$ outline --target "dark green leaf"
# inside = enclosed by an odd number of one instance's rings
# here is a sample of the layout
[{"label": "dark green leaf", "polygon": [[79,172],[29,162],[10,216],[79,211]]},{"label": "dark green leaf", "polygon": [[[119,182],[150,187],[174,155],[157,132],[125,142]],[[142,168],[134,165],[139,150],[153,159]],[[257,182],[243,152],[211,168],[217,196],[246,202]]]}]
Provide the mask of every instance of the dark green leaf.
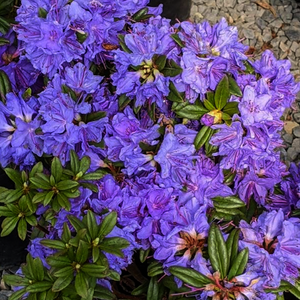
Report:
[{"label": "dark green leaf", "polygon": [[94,112],[87,114],[86,121],[86,123],[102,119],[103,118],[106,116],[106,112],[104,111],[96,111],[98,112]]},{"label": "dark green leaf", "polygon": [[70,216],[67,217],[73,227],[75,228],[76,232],[78,232],[83,229],[85,228],[85,226],[79,219],[75,217],[70,215]]},{"label": "dark green leaf", "polygon": [[131,294],[135,296],[139,296],[147,293],[149,282],[147,281],[143,283],[132,291]]},{"label": "dark green leaf", "polygon": [[90,235],[93,240],[98,236],[98,227],[94,213],[90,210],[88,210],[87,215],[87,228]]},{"label": "dark green leaf", "polygon": [[123,51],[127,52],[128,53],[132,53],[132,52],[128,47],[125,42],[125,36],[121,34],[119,34],[118,37],[120,45]]},{"label": "dark green leaf", "polygon": [[48,13],[44,8],[40,7],[38,10],[38,16],[41,18],[46,18]]},{"label": "dark green leaf", "polygon": [[118,101],[119,110],[122,111],[131,101],[131,99],[130,98],[125,95],[127,94],[121,94],[123,95],[119,96]]},{"label": "dark green leaf", "polygon": [[35,177],[29,179],[31,183],[32,183],[38,188],[46,190],[50,190],[52,188],[51,184],[50,186],[49,177],[46,181],[44,177],[45,176],[41,176],[42,173],[36,173]]},{"label": "dark green leaf", "polygon": [[20,218],[17,229],[19,238],[24,241],[26,239],[27,231],[27,223],[25,219],[24,218]]},{"label": "dark green leaf", "polygon": [[69,265],[71,265],[72,261],[67,257],[63,256],[51,255],[53,256],[48,256],[46,260],[48,264],[52,267],[57,268],[61,268],[65,267]]},{"label": "dark green leaf", "polygon": [[0,38],[0,46],[6,45],[10,44],[10,41],[8,39],[1,37]]},{"label": "dark green leaf", "polygon": [[105,238],[99,245],[100,249],[106,252],[113,254],[117,256],[123,257],[123,252],[120,250],[126,248],[131,244],[125,239],[116,237],[111,237],[113,238]]},{"label": "dark green leaf", "polygon": [[229,196],[225,197],[216,197],[212,199],[219,207],[228,208],[240,208],[245,206],[245,204],[240,198],[233,196]]},{"label": "dark green leaf", "polygon": [[158,55],[153,59],[154,61],[154,67],[160,71],[163,70],[166,64],[167,59],[165,55]]},{"label": "dark green leaf", "polygon": [[53,292],[58,292],[66,288],[72,281],[74,277],[73,273],[66,277],[59,277],[54,283],[52,289]]},{"label": "dark green leaf", "polygon": [[78,156],[74,150],[71,150],[70,153],[70,161],[71,169],[75,175],[76,174],[79,172],[79,166],[80,164]]},{"label": "dark green leaf", "polygon": [[71,232],[67,223],[65,222],[63,225],[63,232],[61,238],[62,239],[64,243],[68,243],[71,238]]},{"label": "dark green leaf", "polygon": [[163,267],[161,263],[157,261],[155,261],[150,263],[147,269],[147,274],[149,277],[153,277],[157,275],[165,273],[164,272],[164,271]]},{"label": "dark green leaf", "polygon": [[44,239],[39,242],[44,246],[49,248],[54,249],[62,250],[66,248],[66,246],[62,241],[49,239]]},{"label": "dark green leaf", "polygon": [[36,226],[37,224],[37,220],[35,216],[34,215],[30,215],[25,217],[26,222],[32,226]]},{"label": "dark green leaf", "polygon": [[43,281],[41,282],[36,282],[26,287],[26,292],[32,293],[36,293],[45,291],[49,290],[52,286],[52,282],[47,281]]},{"label": "dark green leaf", "polygon": [[149,255],[150,251],[150,248],[149,248],[146,250],[141,249],[139,252],[139,256],[141,264],[142,263],[144,263]]},{"label": "dark green leaf", "polygon": [[176,111],[175,111],[178,116],[182,118],[186,118],[190,120],[199,120],[204,114],[208,112],[208,110],[204,107],[202,103],[198,102],[195,102],[197,103],[187,105],[185,106],[179,110],[176,107]]},{"label": "dark green leaf", "polygon": [[208,109],[210,111],[216,110],[216,109],[212,103],[206,99],[205,99],[203,103],[206,109]]},{"label": "dark green leaf", "polygon": [[171,80],[169,84],[169,89],[170,91],[168,97],[167,95],[167,99],[174,102],[178,102],[179,103],[184,102],[184,93],[179,93],[174,84]]},{"label": "dark green leaf", "polygon": [[73,266],[67,266],[65,267],[64,267],[54,273],[54,276],[57,277],[63,277],[63,278],[67,277],[71,275],[73,275],[74,271],[72,267]]},{"label": "dark green leaf", "polygon": [[75,287],[77,294],[84,298],[85,299],[87,299],[89,295],[88,296],[89,292],[88,293],[89,286],[88,281],[84,273],[83,272],[79,272],[76,276],[75,281]]},{"label": "dark green leaf", "polygon": [[98,299],[109,300],[113,300],[117,299],[116,297],[111,291],[104,287],[99,285],[98,284],[95,288],[94,297]]},{"label": "dark green leaf", "polygon": [[79,243],[76,253],[76,262],[79,262],[77,263],[82,264],[86,262],[88,258],[89,255],[88,244],[82,240],[80,240]]},{"label": "dark green leaf", "polygon": [[4,281],[7,285],[12,286],[25,286],[29,285],[29,279],[27,278],[22,277],[17,275],[13,275],[7,274],[3,276]]},{"label": "dark green leaf", "polygon": [[226,241],[226,245],[227,251],[230,261],[230,265],[232,265],[238,253],[238,248],[239,236],[240,230],[238,229],[233,229],[229,235]]},{"label": "dark green leaf", "polygon": [[78,182],[71,180],[65,180],[61,181],[56,185],[57,189],[61,191],[76,188],[74,187],[78,187]]},{"label": "dark green leaf", "polygon": [[54,157],[51,166],[51,174],[55,179],[56,182],[59,182],[61,179],[63,173],[63,169],[60,161],[58,157]]},{"label": "dark green leaf", "polygon": [[103,170],[97,170],[97,171],[89,173],[86,174],[81,177],[81,180],[98,180],[104,177],[107,173],[107,171]]},{"label": "dark green leaf", "polygon": [[231,116],[235,115],[233,114],[238,114],[239,112],[238,105],[240,104],[237,102],[228,102],[223,109],[222,112],[227,114]]},{"label": "dark green leaf", "polygon": [[229,84],[229,88],[230,94],[240,97],[242,97],[242,92],[237,83],[231,76],[228,76]]},{"label": "dark green leaf", "polygon": [[9,298],[9,300],[18,300],[22,299],[22,297],[26,292],[25,288],[23,288],[13,293]]},{"label": "dark green leaf", "polygon": [[168,60],[166,65],[164,69],[162,70],[161,71],[162,74],[167,77],[174,77],[182,73],[182,68],[178,65],[176,63],[173,59],[169,60]]},{"label": "dark green leaf", "polygon": [[79,171],[81,171],[83,174],[90,168],[91,160],[88,156],[85,156],[80,160]]},{"label": "dark green leaf", "polygon": [[17,189],[15,190],[10,190],[5,193],[6,195],[5,203],[7,203],[5,204],[11,203],[17,200],[22,197],[23,193],[23,190],[21,189]]},{"label": "dark green leaf", "polygon": [[221,81],[219,83],[216,88],[215,95],[215,105],[217,109],[222,110],[223,108],[226,104],[230,96],[229,87],[229,83],[228,76],[225,75]]},{"label": "dark green leaf", "polygon": [[101,240],[112,231],[115,226],[117,222],[117,214],[114,210],[113,212],[109,213],[103,220],[100,225],[98,233],[98,236],[100,239]]},{"label": "dark green leaf", "polygon": [[198,150],[210,139],[210,138],[213,132],[213,129],[211,127],[207,126],[203,126],[199,132],[198,133],[194,141],[194,145],[197,151]]},{"label": "dark green leaf", "polygon": [[5,168],[4,170],[7,176],[15,183],[16,187],[23,187],[23,183],[20,172],[17,171],[13,169],[9,168]]},{"label": "dark green leaf", "polygon": [[3,35],[7,33],[9,31],[10,27],[10,25],[4,18],[0,17],[0,31]]},{"label": "dark green leaf", "polygon": [[33,176],[37,173],[42,173],[43,171],[43,164],[40,162],[38,162],[38,163],[34,165],[34,166],[31,170],[29,174],[29,177],[35,177]]},{"label": "dark green leaf", "polygon": [[17,217],[6,217],[3,221],[1,227],[2,227],[1,236],[2,237],[9,235],[13,230],[16,226],[19,220],[19,218]]},{"label": "dark green leaf", "polygon": [[249,253],[249,252],[248,248],[245,248],[238,254],[234,261],[228,274],[228,279],[229,281],[236,276],[243,274],[248,261]]},{"label": "dark green leaf", "polygon": [[182,48],[184,47],[184,42],[179,38],[178,34],[171,34],[172,39]]},{"label": "dark green leaf", "polygon": [[158,284],[157,279],[156,277],[152,277],[150,280],[150,281],[147,292],[147,300],[160,299],[162,299],[159,296],[159,288]]},{"label": "dark green leaf", "polygon": [[146,8],[143,8],[139,10],[134,14],[132,15],[131,19],[137,22],[141,21],[143,16],[146,16],[144,15],[148,14],[148,7],[144,7]]},{"label": "dark green leaf", "polygon": [[16,215],[6,207],[4,206],[0,206],[0,216],[9,217],[13,217]]},{"label": "dark green leaf", "polygon": [[85,264],[81,266],[80,270],[90,276],[93,277],[103,278],[103,277],[107,276],[108,272],[108,269],[104,266],[99,265],[95,264]]},{"label": "dark green leaf", "polygon": [[175,276],[181,280],[185,283],[189,285],[197,288],[201,288],[208,284],[212,283],[212,282],[209,278],[193,269],[181,267],[171,267],[168,269],[171,274]]},{"label": "dark green leaf", "polygon": [[220,278],[223,279],[226,277],[228,271],[229,265],[229,257],[227,251],[226,245],[224,239],[220,230],[216,224],[212,223],[212,224],[209,231],[208,240],[208,252],[210,261],[212,266],[215,271],[219,271],[220,273]]}]

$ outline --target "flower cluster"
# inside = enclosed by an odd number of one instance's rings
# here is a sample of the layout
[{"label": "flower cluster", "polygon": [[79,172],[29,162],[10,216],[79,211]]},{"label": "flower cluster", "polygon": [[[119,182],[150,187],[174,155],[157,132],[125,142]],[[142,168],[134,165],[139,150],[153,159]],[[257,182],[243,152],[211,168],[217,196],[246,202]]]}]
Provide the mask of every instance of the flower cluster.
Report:
[{"label": "flower cluster", "polygon": [[[8,42],[0,48],[0,162],[2,168],[9,167],[29,172],[37,162],[42,162],[46,169],[37,172],[42,179],[50,176],[50,187],[56,187],[50,175],[55,169],[49,165],[55,156],[66,169],[62,176],[71,176],[78,191],[67,191],[69,204],[35,201],[32,207],[39,223],[45,226],[44,238],[53,239],[61,238],[66,217],[71,215],[81,220],[91,209],[100,223],[108,212],[117,212],[117,224],[108,237],[119,237],[128,240],[130,244],[119,258],[109,252],[105,255],[111,269],[121,274],[124,269],[133,264],[136,251],[147,252],[159,263],[166,276],[172,273],[178,286],[182,285],[181,277],[169,271],[176,267],[187,268],[211,279],[201,289],[191,289],[196,299],[275,299],[283,281],[295,286],[300,270],[300,220],[296,217],[291,217],[299,206],[299,171],[294,164],[289,170],[280,158],[282,115],[285,108],[290,107],[300,87],[293,79],[288,61],[277,60],[270,51],[264,52],[260,60],[252,62],[245,53],[247,49],[238,39],[237,29],[228,25],[224,19],[212,27],[207,21],[197,25],[187,21],[171,26],[170,21],[161,17],[161,8],[147,8],[148,1],[120,0],[107,1],[65,0],[22,0],[13,29],[2,36]],[[222,240],[229,244],[230,231],[238,229],[237,242],[241,255],[247,252],[249,257],[242,271],[233,275],[217,268],[209,248],[213,224],[219,224]],[[54,252],[43,246],[40,237],[31,241],[28,250],[34,257],[39,256],[48,269],[46,258]],[[80,166],[84,171],[79,171],[71,157],[75,151],[82,161],[89,159],[88,167]],[[88,170],[92,172],[101,170],[107,174],[101,179],[83,174]],[[17,197],[6,200],[0,196],[9,208]],[[33,198],[25,185],[21,192]],[[106,280],[101,285],[110,286]]]}]

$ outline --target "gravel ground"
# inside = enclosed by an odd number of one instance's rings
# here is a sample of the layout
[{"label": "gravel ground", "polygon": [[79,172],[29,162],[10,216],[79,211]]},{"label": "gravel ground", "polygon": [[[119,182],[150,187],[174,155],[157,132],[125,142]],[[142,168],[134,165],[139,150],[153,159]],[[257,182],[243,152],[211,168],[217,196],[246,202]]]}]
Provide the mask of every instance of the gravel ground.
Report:
[{"label": "gravel ground", "polygon": [[[300,5],[293,0],[260,0],[256,1],[252,0],[193,0],[191,8],[190,17],[192,21],[199,22],[207,20],[214,24],[219,21],[221,17],[225,17],[230,25],[237,26],[241,39],[244,39],[244,43],[250,46],[253,53],[253,58],[257,59],[264,49],[271,49],[278,59],[290,59],[292,67],[292,72],[297,80],[300,81]],[[300,93],[294,106],[285,112],[284,119],[285,125],[282,134],[286,148],[281,150],[283,159],[288,163],[291,161],[300,162]],[[4,269],[0,267],[0,300],[7,300],[11,293],[12,293],[2,280],[2,275],[15,273],[19,266],[15,266]]]}]

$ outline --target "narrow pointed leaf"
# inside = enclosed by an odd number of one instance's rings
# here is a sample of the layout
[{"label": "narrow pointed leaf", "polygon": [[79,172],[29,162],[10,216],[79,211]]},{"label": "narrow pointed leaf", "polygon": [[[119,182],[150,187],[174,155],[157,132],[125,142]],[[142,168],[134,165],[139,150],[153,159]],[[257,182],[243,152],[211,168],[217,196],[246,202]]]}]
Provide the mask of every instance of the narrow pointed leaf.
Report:
[{"label": "narrow pointed leaf", "polygon": [[237,255],[234,261],[228,274],[228,280],[230,280],[236,276],[243,274],[248,261],[249,253],[249,252],[248,248],[245,248]]},{"label": "narrow pointed leaf", "polygon": [[217,86],[215,93],[215,98],[214,96],[215,101],[215,105],[217,109],[222,110],[222,109],[226,104],[230,96],[229,86],[229,82],[228,77],[226,74]]}]

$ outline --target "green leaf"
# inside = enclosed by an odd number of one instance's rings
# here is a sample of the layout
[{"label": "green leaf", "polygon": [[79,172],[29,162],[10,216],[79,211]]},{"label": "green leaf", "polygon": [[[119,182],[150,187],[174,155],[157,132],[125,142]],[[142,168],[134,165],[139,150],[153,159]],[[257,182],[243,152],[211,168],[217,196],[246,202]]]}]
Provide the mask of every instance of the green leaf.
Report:
[{"label": "green leaf", "polygon": [[5,168],[4,170],[7,176],[15,183],[16,187],[23,187],[23,183],[20,172],[17,171],[13,169],[9,168]]},{"label": "green leaf", "polygon": [[63,173],[63,169],[60,161],[58,157],[54,157],[51,165],[51,175],[53,175],[55,179],[56,182],[59,182],[61,179]]},{"label": "green leaf", "polygon": [[213,129],[211,127],[207,126],[203,126],[196,136],[194,141],[194,145],[196,149],[197,150],[198,150],[209,140],[213,133]]},{"label": "green leaf", "polygon": [[118,101],[119,111],[122,111],[131,101],[131,99],[130,98],[125,95],[127,94],[123,94],[119,96]]},{"label": "green leaf", "polygon": [[20,218],[17,229],[19,238],[24,241],[26,239],[27,231],[27,223],[25,219],[24,218]]},{"label": "green leaf", "polygon": [[57,268],[61,268],[65,267],[69,265],[71,265],[72,261],[67,257],[63,256],[53,255],[52,256],[48,256],[46,260],[48,264],[52,267]]},{"label": "green leaf", "polygon": [[42,239],[40,242],[43,246],[53,249],[63,250],[66,249],[66,246],[62,241],[49,239]]},{"label": "green leaf", "polygon": [[163,70],[166,64],[167,59],[165,55],[155,55],[155,57],[153,57],[154,65],[154,67],[160,71]]},{"label": "green leaf", "polygon": [[106,116],[106,112],[104,111],[96,111],[98,112],[93,112],[86,115],[86,123],[102,119],[103,118]]},{"label": "green leaf", "polygon": [[3,35],[7,33],[9,31],[10,27],[10,25],[4,18],[0,17],[0,31]]},{"label": "green leaf", "polygon": [[33,260],[33,264],[35,279],[38,281],[43,281],[45,276],[43,275],[45,275],[44,268],[43,264],[40,258],[36,258]]},{"label": "green leaf", "polygon": [[117,222],[117,213],[114,211],[110,213],[104,218],[99,227],[98,236],[100,239],[101,240],[111,232],[115,226]]},{"label": "green leaf", "polygon": [[109,280],[118,281],[120,281],[120,275],[117,271],[111,270],[109,270],[109,272],[108,276]]},{"label": "green leaf", "polygon": [[[37,203],[43,202],[45,198],[49,192],[47,191],[43,192],[40,192],[36,194],[35,195],[32,200],[32,201],[34,204]],[[52,192],[54,191],[49,191]]]},{"label": "green leaf", "polygon": [[224,239],[220,230],[216,224],[212,223],[212,224],[209,231],[208,240],[208,252],[210,261],[212,266],[215,271],[219,271],[220,273],[220,278],[223,279],[226,277],[228,271],[229,265],[229,257],[227,251],[226,245]]},{"label": "green leaf", "polygon": [[226,104],[230,96],[229,87],[229,82],[228,77],[226,74],[221,81],[219,83],[216,88],[215,95],[215,104],[217,109],[222,110],[222,109]]},{"label": "green leaf", "polygon": [[245,204],[240,198],[233,196],[229,196],[225,197],[216,197],[212,199],[217,206],[224,208],[240,208],[245,206]]},{"label": "green leaf", "polygon": [[156,277],[152,277],[150,280],[150,281],[147,292],[147,300],[160,299],[162,299],[159,296],[159,286]]},{"label": "green leaf", "polygon": [[86,227],[85,226],[78,218],[77,218],[73,216],[70,215],[68,216],[67,217],[71,224],[74,228],[76,231],[77,232],[78,232]]},{"label": "green leaf", "polygon": [[121,249],[127,248],[130,244],[127,240],[122,238],[116,237],[113,237],[109,238],[105,238],[99,245],[100,249],[104,251],[115,255],[121,257],[123,257],[123,251],[122,253]]},{"label": "green leaf", "polygon": [[179,110],[178,111],[177,107],[175,112],[179,117],[183,118],[186,118],[190,120],[199,120],[204,114],[208,112],[208,111],[203,105],[201,102],[195,102],[197,103],[187,105],[182,108]]},{"label": "green leaf", "polygon": [[111,291],[104,287],[99,285],[95,286],[94,297],[98,299],[109,300],[113,300],[117,299],[116,297]]},{"label": "green leaf", "polygon": [[8,39],[1,37],[0,38],[0,46],[6,45],[10,44],[10,41]]},{"label": "green leaf", "polygon": [[103,170],[97,170],[97,171],[85,174],[79,179],[84,180],[98,180],[104,177],[107,173],[107,171]]},{"label": "green leaf", "polygon": [[38,163],[34,165],[34,166],[31,170],[29,174],[29,177],[34,177],[36,173],[42,173],[43,171],[43,164],[40,162],[38,162]]},{"label": "green leaf", "polygon": [[239,236],[240,230],[238,229],[233,229],[229,235],[226,241],[226,245],[227,251],[229,257],[230,263],[230,265],[232,265],[238,253],[238,248]]},{"label": "green leaf", "polygon": [[16,275],[7,274],[3,276],[4,281],[7,285],[12,286],[25,286],[29,285],[29,280],[30,279],[26,278]]},{"label": "green leaf", "polygon": [[52,291],[54,292],[58,292],[64,289],[71,283],[74,278],[74,277],[73,273],[66,277],[59,277],[54,283],[52,287]]},{"label": "green leaf", "polygon": [[86,156],[85,156],[80,160],[79,171],[80,171],[84,174],[90,167],[91,161],[90,157]]},{"label": "green leaf", "polygon": [[41,173],[37,173],[36,172],[35,177],[29,179],[31,183],[32,183],[38,188],[46,190],[49,190],[53,187],[50,184],[49,179],[48,177],[46,181],[46,178],[41,175],[45,175]]},{"label": "green leaf", "polygon": [[46,18],[48,13],[47,10],[43,9],[45,8],[40,7],[38,10],[38,15],[40,18],[44,18],[45,19]]},{"label": "green leaf", "polygon": [[179,93],[174,84],[171,80],[169,84],[169,89],[170,91],[168,97],[167,95],[167,99],[171,101],[180,103],[184,102],[184,93]]},{"label": "green leaf", "polygon": [[79,243],[79,245],[76,252],[76,262],[79,262],[77,263],[82,264],[86,262],[88,258],[89,255],[88,244],[82,240],[80,240]]},{"label": "green leaf", "polygon": [[30,215],[25,217],[26,222],[32,226],[36,226],[37,224],[37,220],[35,216],[34,215]]},{"label": "green leaf", "polygon": [[4,206],[0,206],[0,216],[9,217],[14,217],[15,215],[13,212],[6,207]]},{"label": "green leaf", "polygon": [[203,102],[204,105],[206,109],[208,109],[210,111],[216,110],[216,108],[214,106],[209,100],[205,99]]},{"label": "green leaf", "polygon": [[135,13],[132,15],[131,19],[137,22],[141,21],[146,14],[148,14],[148,7],[144,7],[146,8],[143,8],[139,10]]},{"label": "green leaf", "polygon": [[58,182],[56,186],[58,190],[62,191],[75,188],[76,187],[78,187],[78,182],[71,180],[65,180]]},{"label": "green leaf", "polygon": [[85,264],[81,266],[80,270],[90,276],[93,277],[103,278],[103,277],[107,276],[108,270],[105,266],[103,266],[95,264]]},{"label": "green leaf", "polygon": [[[44,206],[46,206],[50,203],[52,199],[55,194],[55,192],[51,190],[52,191],[47,192],[45,196],[44,198],[43,196],[43,201],[42,201]],[[34,199],[33,201],[35,203],[36,203]]]},{"label": "green leaf", "polygon": [[90,210],[88,210],[87,215],[87,228],[89,232],[92,239],[94,240],[98,235],[98,227],[94,213]]},{"label": "green leaf", "polygon": [[228,76],[229,86],[229,88],[230,94],[240,97],[242,97],[242,92],[237,83],[231,76]]},{"label": "green leaf", "polygon": [[166,65],[165,68],[160,72],[166,77],[174,77],[182,73],[182,68],[178,65],[176,63],[173,59],[169,60],[168,60]]},{"label": "green leaf", "polygon": [[139,296],[147,293],[149,282],[147,281],[143,283],[136,288],[131,292],[131,295],[135,296]]},{"label": "green leaf", "polygon": [[41,282],[36,282],[26,287],[26,292],[32,293],[36,293],[45,291],[49,290],[52,286],[52,282],[47,281],[43,281]]},{"label": "green leaf", "polygon": [[153,277],[157,275],[163,274],[164,272],[164,271],[163,267],[161,263],[157,261],[154,261],[150,263],[147,269],[147,274],[149,277]]},{"label": "green leaf", "polygon": [[132,53],[132,52],[128,47],[125,42],[125,36],[121,34],[118,35],[119,43],[123,51],[128,53]]},{"label": "green leaf", "polygon": [[84,273],[80,272],[76,275],[75,282],[75,287],[77,294],[86,299],[89,297],[89,293],[88,290],[89,288],[88,281]]},{"label": "green leaf", "polygon": [[222,112],[228,114],[230,116],[234,116],[232,115],[237,114],[239,113],[239,109],[238,108],[239,102],[228,102],[223,109]]},{"label": "green leaf", "polygon": [[73,266],[67,266],[65,267],[64,267],[57,271],[53,274],[56,277],[63,277],[63,278],[67,277],[71,275],[73,276],[74,271],[72,267]]},{"label": "green leaf", "polygon": [[9,235],[13,230],[16,226],[19,220],[19,218],[17,217],[6,217],[3,221],[1,227],[2,227],[1,236],[2,237]]},{"label": "green leaf", "polygon": [[4,194],[6,194],[6,196],[5,203],[8,204],[13,202],[17,200],[22,197],[23,193],[23,190],[21,189],[17,189],[15,190],[10,190]]},{"label": "green leaf", "polygon": [[182,48],[185,46],[183,41],[179,38],[178,34],[171,34],[172,39]]},{"label": "green leaf", "polygon": [[65,222],[63,225],[63,232],[61,238],[64,243],[68,243],[71,238],[71,232],[67,223]]},{"label": "green leaf", "polygon": [[150,251],[150,248],[149,248],[146,250],[141,249],[139,252],[139,258],[141,263],[144,263],[149,255]]},{"label": "green leaf", "polygon": [[193,269],[181,267],[171,267],[168,269],[171,274],[175,276],[181,280],[185,283],[189,285],[197,288],[201,288],[208,284],[211,284],[212,282],[209,278]]},{"label": "green leaf", "polygon": [[22,297],[26,292],[25,288],[23,288],[13,293],[9,298],[9,300],[18,300],[22,299]]},{"label": "green leaf", "polygon": [[74,150],[71,150],[70,153],[70,161],[71,169],[75,175],[76,174],[79,172],[79,168],[80,162],[78,156]]},{"label": "green leaf", "polygon": [[243,274],[248,261],[249,253],[249,252],[248,248],[245,248],[238,254],[234,261],[228,274],[228,279],[229,281],[236,276]]}]

